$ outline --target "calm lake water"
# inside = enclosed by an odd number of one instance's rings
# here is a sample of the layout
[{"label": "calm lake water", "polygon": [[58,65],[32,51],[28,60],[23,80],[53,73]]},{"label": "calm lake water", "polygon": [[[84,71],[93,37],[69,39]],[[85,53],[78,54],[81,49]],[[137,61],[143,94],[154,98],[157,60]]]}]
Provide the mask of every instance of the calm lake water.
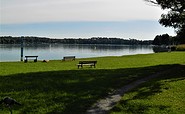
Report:
[{"label": "calm lake water", "polygon": [[[139,46],[119,45],[84,45],[64,44],[43,44],[41,45],[28,45],[24,46],[24,56],[29,55],[36,55],[38,56],[38,60],[60,60],[65,56],[76,56],[76,58],[84,58],[93,57],[112,56],[117,56],[128,55],[141,54],[154,53],[153,50],[152,46]],[[0,61],[20,61],[21,55],[21,49],[20,45],[17,44],[15,45],[0,44]]]}]

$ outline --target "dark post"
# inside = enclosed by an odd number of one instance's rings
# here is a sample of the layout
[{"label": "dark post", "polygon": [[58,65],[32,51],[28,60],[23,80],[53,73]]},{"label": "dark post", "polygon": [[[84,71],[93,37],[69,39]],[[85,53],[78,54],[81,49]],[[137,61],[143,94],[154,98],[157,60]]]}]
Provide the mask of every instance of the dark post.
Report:
[{"label": "dark post", "polygon": [[21,61],[23,61],[23,37],[21,37]]}]

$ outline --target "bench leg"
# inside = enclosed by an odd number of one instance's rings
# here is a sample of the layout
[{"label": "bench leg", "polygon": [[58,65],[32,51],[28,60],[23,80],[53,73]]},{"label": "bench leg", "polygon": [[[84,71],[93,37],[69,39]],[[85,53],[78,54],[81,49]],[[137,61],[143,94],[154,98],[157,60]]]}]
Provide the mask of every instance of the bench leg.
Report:
[{"label": "bench leg", "polygon": [[78,65],[78,70],[80,67],[83,68],[83,65]]},{"label": "bench leg", "polygon": [[24,62],[27,63],[28,61],[26,58]]}]

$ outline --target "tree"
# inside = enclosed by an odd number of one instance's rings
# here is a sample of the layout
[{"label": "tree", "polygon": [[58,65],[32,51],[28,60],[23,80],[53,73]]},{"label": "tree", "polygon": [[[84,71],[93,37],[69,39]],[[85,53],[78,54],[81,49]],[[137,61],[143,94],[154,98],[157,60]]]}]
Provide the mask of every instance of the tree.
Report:
[{"label": "tree", "polygon": [[161,41],[159,40],[161,40],[159,35],[157,35],[154,39],[152,44],[155,45],[161,45]]},{"label": "tree", "polygon": [[172,43],[170,42],[171,40],[170,36],[168,34],[164,34],[162,35],[157,35],[154,39],[153,43],[151,44],[156,45],[168,45]]},{"label": "tree", "polygon": [[146,1],[159,6],[164,10],[168,10],[168,13],[167,14],[163,14],[161,15],[161,19],[159,21],[160,24],[166,27],[173,27],[175,30],[177,34],[177,39],[178,37],[181,41],[181,43],[185,43],[185,0],[144,0]]}]

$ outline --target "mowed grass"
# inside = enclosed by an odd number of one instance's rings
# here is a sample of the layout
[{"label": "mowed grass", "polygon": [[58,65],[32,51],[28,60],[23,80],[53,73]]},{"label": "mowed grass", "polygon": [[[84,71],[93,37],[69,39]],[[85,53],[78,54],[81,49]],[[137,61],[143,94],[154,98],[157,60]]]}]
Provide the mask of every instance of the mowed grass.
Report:
[{"label": "mowed grass", "polygon": [[[133,81],[138,79],[167,69],[176,67],[178,68],[184,66],[180,64],[185,64],[185,52],[173,52],[171,53],[162,53],[152,54],[138,55],[115,57],[102,57],[96,58],[78,59],[74,61],[68,61],[64,62],[60,61],[50,61],[49,63],[37,62],[38,63],[30,62],[26,63],[20,62],[0,62],[0,97],[1,99],[7,96],[11,97],[15,99],[23,105],[21,106],[16,106],[12,107],[14,114],[39,113],[48,113],[78,114],[82,114],[93,104],[98,100],[106,96],[111,92]],[[96,68],[92,68],[86,67],[82,69],[78,69],[76,65],[80,60],[97,60],[98,62]],[[4,106],[5,105],[0,105],[0,113],[9,113],[9,109]]]},{"label": "mowed grass", "polygon": [[185,112],[185,65],[180,65],[182,66],[177,66],[176,69],[168,71],[167,73],[163,74],[158,78],[152,80],[138,87],[131,91],[126,93],[122,98],[122,100],[109,112],[112,114],[133,114],[137,113],[148,114],[184,114]]}]

